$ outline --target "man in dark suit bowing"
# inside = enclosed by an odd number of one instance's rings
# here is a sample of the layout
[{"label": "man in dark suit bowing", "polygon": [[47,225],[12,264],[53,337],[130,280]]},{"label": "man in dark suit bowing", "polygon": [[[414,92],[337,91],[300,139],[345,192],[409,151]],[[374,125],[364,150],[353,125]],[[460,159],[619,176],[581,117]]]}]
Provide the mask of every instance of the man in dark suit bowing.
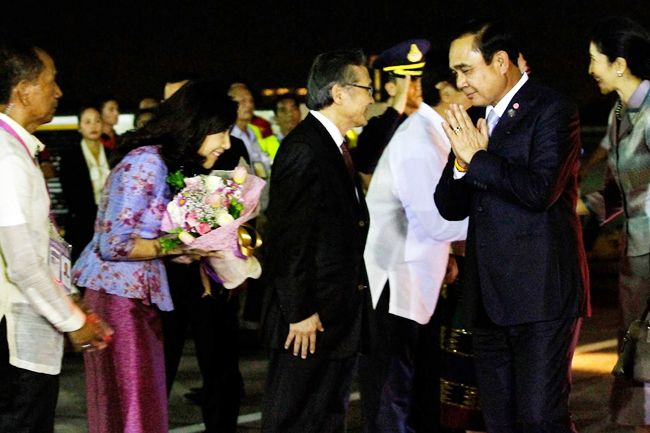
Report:
[{"label": "man in dark suit bowing", "polygon": [[368,215],[364,200],[344,138],[349,129],[366,124],[365,111],[373,101],[371,82],[362,52],[337,51],[319,55],[313,63],[308,80],[308,105],[312,111],[284,140],[276,156],[272,173],[269,206],[267,210],[266,269],[267,286],[263,320],[263,340],[271,349],[262,425],[262,432],[343,432],[350,391],[356,368],[361,333],[362,309],[367,290],[367,279],[362,256],[368,228]]},{"label": "man in dark suit bowing", "polygon": [[469,217],[463,314],[465,324],[472,328],[477,375],[488,432],[575,432],[568,409],[571,361],[580,326],[580,317],[589,314],[588,275],[579,222],[575,212],[577,193],[577,169],[581,146],[577,108],[560,94],[531,81],[517,67],[518,50],[514,38],[501,23],[473,24],[451,43],[449,57],[450,66],[457,75],[457,84],[476,106],[486,106],[485,119],[479,119],[475,128],[463,107],[452,106],[443,125],[452,145],[453,152],[437,187],[434,199],[442,216],[452,221]]}]

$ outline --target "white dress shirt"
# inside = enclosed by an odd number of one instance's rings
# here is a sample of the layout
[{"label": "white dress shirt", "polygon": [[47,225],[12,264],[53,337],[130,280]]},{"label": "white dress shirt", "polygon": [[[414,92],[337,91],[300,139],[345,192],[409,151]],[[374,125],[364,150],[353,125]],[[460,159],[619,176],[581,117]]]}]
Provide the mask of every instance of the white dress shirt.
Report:
[{"label": "white dress shirt", "polygon": [[445,274],[450,250],[450,242],[466,238],[468,220],[451,222],[441,217],[434,202],[433,195],[447,161],[451,148],[441,125],[444,119],[427,104],[422,103],[417,111],[406,119],[398,129],[385,150],[374,173],[366,198],[371,221],[364,255],[373,303],[375,307],[388,280],[390,284],[389,313],[423,324],[428,323],[434,311]]},{"label": "white dress shirt", "polygon": [[344,142],[344,138],[337,126],[328,118],[324,115],[317,111],[311,110],[310,112],[327,130],[338,147],[340,152],[342,153],[341,146]]}]

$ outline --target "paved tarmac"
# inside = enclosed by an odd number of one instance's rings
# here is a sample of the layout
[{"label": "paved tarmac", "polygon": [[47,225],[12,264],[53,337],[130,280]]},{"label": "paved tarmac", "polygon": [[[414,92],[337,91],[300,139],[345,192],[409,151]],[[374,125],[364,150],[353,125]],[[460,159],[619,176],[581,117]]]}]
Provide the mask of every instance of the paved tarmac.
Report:
[{"label": "paved tarmac", "polygon": [[[611,370],[616,360],[615,340],[616,328],[616,303],[614,287],[615,279],[610,275],[594,275],[594,313],[592,317],[584,320],[579,346],[574,361],[574,372],[571,408],[578,431],[584,433],[606,433],[633,432],[632,428],[612,425],[608,419],[608,399],[612,381]],[[176,382],[170,400],[170,433],[187,433],[203,431],[200,408],[183,396],[192,388],[201,386],[200,376],[194,353],[193,345],[190,341],[186,346]],[[61,388],[55,432],[60,433],[86,433],[83,361],[79,355],[65,357],[61,380]],[[241,356],[241,367],[245,382],[246,394],[242,402],[238,432],[258,432],[260,425],[260,410],[268,361],[262,353]],[[361,432],[359,393],[354,391],[348,419],[348,430],[352,433]]]}]

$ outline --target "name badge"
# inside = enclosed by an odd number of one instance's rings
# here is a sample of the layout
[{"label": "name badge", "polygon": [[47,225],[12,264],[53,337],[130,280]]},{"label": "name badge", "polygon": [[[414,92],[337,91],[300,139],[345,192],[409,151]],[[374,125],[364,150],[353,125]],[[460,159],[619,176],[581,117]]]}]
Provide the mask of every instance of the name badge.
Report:
[{"label": "name badge", "polygon": [[57,229],[51,223],[50,232],[50,241],[49,262],[49,266],[55,283],[63,287],[69,295],[77,292],[73,285],[71,277],[71,245],[64,240],[59,234]]}]

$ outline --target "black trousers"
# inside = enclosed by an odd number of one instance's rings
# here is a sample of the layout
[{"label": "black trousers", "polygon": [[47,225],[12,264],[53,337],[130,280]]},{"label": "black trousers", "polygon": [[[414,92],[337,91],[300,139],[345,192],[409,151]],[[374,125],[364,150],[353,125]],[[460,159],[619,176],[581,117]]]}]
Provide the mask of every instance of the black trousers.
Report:
[{"label": "black trousers", "polygon": [[227,433],[236,431],[241,397],[243,390],[243,380],[239,369],[238,336],[238,315],[239,305],[236,297],[228,300],[228,291],[220,293],[221,286],[213,283],[213,296],[202,296],[204,290],[200,280],[198,264],[186,265],[167,264],[167,271],[174,308],[173,312],[162,312],[164,340],[167,389],[169,395],[177,373],[189,324],[193,333],[198,363],[203,379],[203,390],[202,413],[207,432]]},{"label": "black trousers", "polygon": [[345,419],[349,403],[349,397],[357,365],[357,356],[343,359],[328,359],[318,354],[310,355],[305,360],[286,351],[270,350],[269,370],[263,404],[262,433],[342,433],[346,431]]},{"label": "black trousers", "polygon": [[0,322],[0,432],[23,433],[54,433],[54,421],[59,389],[59,376],[37,373],[15,367],[9,364],[9,350],[7,340],[7,330],[6,321],[4,317]]},{"label": "black trousers", "polygon": [[[367,309],[370,332],[369,352],[361,354],[359,365],[359,382],[361,395],[364,432],[371,433],[441,432],[440,419],[440,367],[438,354],[440,350],[439,336],[440,329],[435,317],[426,325],[421,325],[414,321],[389,313],[390,288],[387,283],[374,310],[370,304]],[[368,295],[368,303],[373,302]]]},{"label": "black trousers", "polygon": [[473,338],[475,362],[484,415],[488,432],[509,433],[551,433],[576,432],[568,407],[571,385],[571,363],[579,334],[581,319],[564,319],[503,327],[494,325],[475,328]]}]

